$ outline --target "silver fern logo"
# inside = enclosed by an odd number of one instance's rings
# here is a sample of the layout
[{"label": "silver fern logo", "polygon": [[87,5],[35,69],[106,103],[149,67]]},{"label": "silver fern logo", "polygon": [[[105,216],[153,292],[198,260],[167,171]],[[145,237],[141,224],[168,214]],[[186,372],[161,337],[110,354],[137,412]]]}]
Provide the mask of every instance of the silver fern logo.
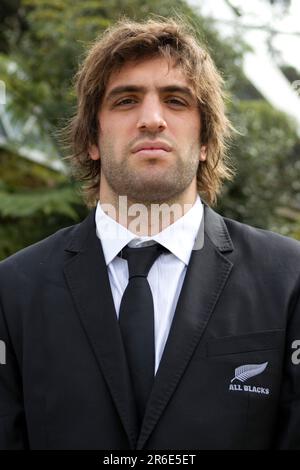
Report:
[{"label": "silver fern logo", "polygon": [[248,385],[234,384],[231,382],[238,381],[242,383],[242,384],[251,378],[259,375],[263,373],[268,366],[268,362],[258,364],[248,364],[240,366],[235,369],[235,374],[230,383],[229,388],[230,391],[236,391],[249,392],[261,394],[265,395],[269,395],[270,391],[269,388],[260,387]]},{"label": "silver fern logo", "polygon": [[239,367],[235,369],[235,377],[231,380],[231,384],[234,380],[240,380],[238,381],[244,382],[250,378],[258,375],[262,373],[266,368],[268,364],[268,362],[267,362],[260,364],[256,364],[244,365]]}]

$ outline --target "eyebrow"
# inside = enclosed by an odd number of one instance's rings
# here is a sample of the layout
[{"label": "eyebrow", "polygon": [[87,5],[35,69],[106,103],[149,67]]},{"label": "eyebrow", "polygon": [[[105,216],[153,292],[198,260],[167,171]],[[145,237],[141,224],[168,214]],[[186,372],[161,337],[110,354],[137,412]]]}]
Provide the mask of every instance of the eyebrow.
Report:
[{"label": "eyebrow", "polygon": [[[110,101],[121,94],[126,93],[145,93],[147,90],[147,88],[143,86],[129,85],[121,85],[123,86],[118,86],[112,89],[107,95],[104,99],[104,101]],[[180,93],[187,96],[188,98],[193,99],[194,95],[190,88],[188,87],[176,85],[170,85],[166,86],[158,87],[158,91],[162,93]]]}]

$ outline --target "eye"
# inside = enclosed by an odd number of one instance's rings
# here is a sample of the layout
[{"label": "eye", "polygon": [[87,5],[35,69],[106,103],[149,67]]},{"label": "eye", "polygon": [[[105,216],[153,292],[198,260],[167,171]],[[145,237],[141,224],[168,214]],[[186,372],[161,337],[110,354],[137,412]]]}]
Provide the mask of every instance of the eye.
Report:
[{"label": "eye", "polygon": [[187,104],[181,99],[174,97],[170,97],[172,98],[168,98],[167,97],[166,102],[172,105],[177,107],[178,105],[178,107],[182,106],[186,106]]},{"label": "eye", "polygon": [[115,104],[115,106],[122,106],[131,105],[137,102],[136,101],[136,100],[132,98],[126,98],[122,99]]}]

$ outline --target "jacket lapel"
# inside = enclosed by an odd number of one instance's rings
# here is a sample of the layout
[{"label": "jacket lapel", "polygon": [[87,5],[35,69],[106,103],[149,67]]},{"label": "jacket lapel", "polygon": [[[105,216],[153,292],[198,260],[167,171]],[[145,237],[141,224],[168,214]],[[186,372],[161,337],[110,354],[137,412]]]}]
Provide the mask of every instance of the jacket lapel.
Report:
[{"label": "jacket lapel", "polygon": [[234,249],[223,218],[205,205],[204,210],[204,231],[201,224],[194,246],[176,309],[170,332],[147,406],[140,435],[136,449],[142,449],[162,414],[179,382],[206,327],[227,280],[233,265],[222,253]]},{"label": "jacket lapel", "polygon": [[66,262],[64,270],[68,285],[77,308],[82,323],[101,370],[104,376],[130,442],[131,448],[135,449],[138,432],[136,410],[124,351],[111,290],[107,269],[101,243],[96,234],[96,229],[94,219],[95,211],[92,211],[86,219],[74,229],[72,238],[66,249],[71,254],[71,258]]}]

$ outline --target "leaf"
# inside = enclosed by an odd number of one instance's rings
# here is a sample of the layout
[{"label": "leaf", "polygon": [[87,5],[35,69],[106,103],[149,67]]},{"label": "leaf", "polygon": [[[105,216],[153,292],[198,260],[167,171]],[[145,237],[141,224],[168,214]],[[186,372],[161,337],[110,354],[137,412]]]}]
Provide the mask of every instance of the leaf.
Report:
[{"label": "leaf", "polygon": [[266,368],[268,364],[268,362],[267,362],[260,364],[244,365],[239,367],[235,369],[235,377],[230,381],[232,382],[235,380],[239,380],[242,382],[244,382],[250,378],[257,375],[261,374]]},{"label": "leaf", "polygon": [[0,218],[19,218],[34,217],[44,215],[50,216],[51,215],[62,215],[74,220],[79,220],[79,217],[74,207],[81,202],[80,198],[73,187],[68,185],[50,189],[40,190],[26,191],[11,193],[3,191],[0,191]]}]

